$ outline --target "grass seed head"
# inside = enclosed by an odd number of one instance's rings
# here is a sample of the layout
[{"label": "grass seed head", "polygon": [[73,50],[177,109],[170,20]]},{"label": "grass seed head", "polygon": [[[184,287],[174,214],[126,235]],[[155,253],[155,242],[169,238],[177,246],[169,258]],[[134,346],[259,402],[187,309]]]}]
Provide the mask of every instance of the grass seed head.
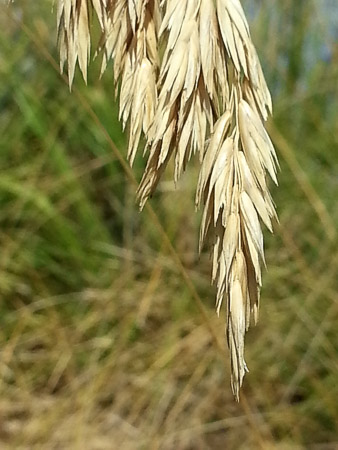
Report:
[{"label": "grass seed head", "polygon": [[128,159],[133,163],[142,133],[145,137],[148,160],[138,190],[138,196],[141,208],[156,187],[170,159],[174,159],[174,179],[178,180],[193,154],[198,153],[201,163],[195,203],[204,208],[199,241],[201,247],[208,233],[213,238],[213,259],[212,278],[216,285],[216,306],[219,314],[223,303],[227,310],[226,332],[230,353],[232,375],[230,384],[237,399],[247,367],[244,358],[244,337],[252,320],[257,323],[261,280],[261,263],[264,259],[262,222],[272,231],[271,221],[276,215],[267,185],[266,172],[277,184],[276,175],[277,158],[271,141],[264,127],[264,123],[272,109],[271,99],[250,34],[249,27],[239,0],[139,0],[132,2],[125,0],[58,0],[57,17],[61,69],[68,60],[69,85],[73,80],[77,60],[85,80],[91,47],[90,21],[93,11],[97,17],[102,31],[99,47],[103,54],[102,73],[110,60],[114,60],[114,81],[120,85],[120,118],[124,127],[129,122]]}]

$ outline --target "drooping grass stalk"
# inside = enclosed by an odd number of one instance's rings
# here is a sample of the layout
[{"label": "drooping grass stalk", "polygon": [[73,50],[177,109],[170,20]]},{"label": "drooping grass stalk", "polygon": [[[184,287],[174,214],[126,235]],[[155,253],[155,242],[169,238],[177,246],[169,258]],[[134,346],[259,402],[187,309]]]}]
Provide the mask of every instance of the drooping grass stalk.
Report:
[{"label": "drooping grass stalk", "polygon": [[246,368],[244,357],[244,337],[252,319],[257,322],[261,281],[260,261],[264,261],[263,240],[260,220],[272,231],[271,219],[277,216],[267,186],[266,171],[276,183],[277,158],[271,141],[263,125],[271,110],[271,99],[250,34],[248,25],[239,0],[88,0],[58,0],[57,15],[61,66],[68,60],[69,82],[71,86],[77,59],[85,80],[90,52],[90,18],[94,11],[103,30],[100,45],[103,55],[102,72],[106,69],[108,60],[113,59],[115,84],[120,86],[120,117],[124,127],[128,121],[130,129],[128,155],[131,165],[134,160],[142,133],[145,137],[148,160],[138,191],[141,209],[156,187],[170,159],[174,159],[175,168],[174,177],[176,182],[194,153],[199,153],[201,165],[196,197],[196,204],[204,208],[200,236],[200,247],[209,233],[213,241],[213,264],[212,277],[217,289],[216,305],[218,314],[224,301],[227,313],[226,332],[231,356],[232,388],[237,400]]}]

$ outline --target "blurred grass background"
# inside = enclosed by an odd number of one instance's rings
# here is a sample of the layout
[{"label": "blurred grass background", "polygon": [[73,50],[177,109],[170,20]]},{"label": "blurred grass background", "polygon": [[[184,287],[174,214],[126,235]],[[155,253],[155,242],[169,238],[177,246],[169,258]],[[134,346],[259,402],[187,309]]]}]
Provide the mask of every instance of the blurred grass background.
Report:
[{"label": "blurred grass background", "polygon": [[[125,158],[126,141],[118,121],[111,72],[98,81],[99,62],[92,64],[87,88],[78,73],[72,94],[57,69],[55,19],[50,2],[17,0],[9,9],[0,1],[0,291],[1,295],[0,360],[0,449],[190,449],[338,449],[338,308],[337,281],[338,115],[337,111],[338,51],[337,9],[334,1],[248,0],[244,2],[254,38],[274,100],[274,118],[267,124],[280,158],[279,188],[272,188],[280,219],[273,236],[266,234],[267,269],[264,274],[260,323],[246,335],[246,359],[251,372],[246,376],[240,404],[234,402],[230,389],[223,320],[214,314],[214,289],[210,284],[210,263],[207,249],[199,258],[197,248],[199,216],[194,211],[194,194],[198,165],[193,163],[175,190],[168,173],[150,203],[157,215],[148,208],[140,215],[135,204],[135,187],[119,158]],[[225,360],[215,346],[206,319],[224,348]],[[139,180],[144,162],[140,155],[133,170]],[[206,316],[200,313],[198,298],[204,303]]]}]

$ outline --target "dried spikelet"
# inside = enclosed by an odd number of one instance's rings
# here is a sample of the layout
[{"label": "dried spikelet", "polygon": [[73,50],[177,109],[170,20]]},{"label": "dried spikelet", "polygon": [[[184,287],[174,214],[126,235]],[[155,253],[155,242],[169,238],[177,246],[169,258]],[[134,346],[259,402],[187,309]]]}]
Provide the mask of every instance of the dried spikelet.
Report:
[{"label": "dried spikelet", "polygon": [[58,43],[60,55],[60,63],[62,72],[66,60],[68,63],[68,69],[69,85],[71,86],[73,81],[76,63],[78,60],[85,82],[87,79],[87,68],[89,60],[91,43],[90,34],[90,15],[93,5],[103,30],[103,22],[105,15],[105,6],[106,0],[57,0],[57,16],[58,38]]},{"label": "dried spikelet", "polygon": [[141,208],[154,189],[170,157],[174,152],[175,164],[174,180],[177,181],[192,155],[198,151],[202,157],[207,131],[212,129],[215,118],[220,109],[220,102],[225,102],[228,96],[225,59],[224,50],[217,45],[217,25],[215,12],[209,0],[193,0],[189,1],[175,0],[167,0],[165,13],[160,30],[160,34],[166,37],[166,47],[162,61],[159,82],[159,98],[154,120],[147,137],[147,143],[150,153],[145,172],[138,190]]},{"label": "dried spikelet", "polygon": [[[114,79],[120,86],[120,117],[124,127],[129,120],[130,128],[128,159],[133,162],[142,132],[146,139],[146,147],[149,151],[147,165],[138,190],[141,208],[155,188],[170,158],[174,157],[175,167],[174,177],[176,182],[192,155],[199,152],[201,166],[196,195],[196,204],[204,207],[200,232],[200,249],[208,233],[213,239],[212,279],[217,287],[216,305],[218,315],[224,300],[227,312],[226,331],[230,353],[232,373],[231,382],[234,395],[238,400],[240,387],[247,369],[244,358],[244,337],[252,320],[257,323],[261,282],[261,263],[264,259],[263,240],[260,220],[272,231],[271,219],[277,216],[268,190],[266,172],[276,184],[277,158],[272,144],[263,124],[272,108],[271,99],[239,0],[58,0],[58,24],[61,67],[68,60],[69,83],[73,80],[75,66],[77,59],[85,79],[90,49],[90,35],[89,18],[94,9],[102,29],[100,48],[103,52],[102,73],[111,58],[114,62]],[[159,57],[161,45],[157,42],[161,37],[163,44],[163,57]]]},{"label": "dried spikelet", "polygon": [[227,323],[226,332],[231,355],[232,379],[232,388],[237,400],[244,375],[247,369],[244,357],[244,336],[249,327],[252,315],[255,323],[258,318],[259,292],[261,285],[260,259],[264,261],[263,238],[259,217],[271,231],[271,220],[276,214],[267,186],[265,173],[267,172],[276,183],[276,155],[272,144],[264,128],[262,121],[266,119],[271,108],[271,100],[249,32],[249,28],[239,1],[235,0],[216,0],[216,13],[223,44],[226,50],[228,71],[231,75],[232,91],[231,99],[217,123],[204,157],[199,179],[196,199],[198,204],[204,204],[200,240],[201,245],[209,228],[214,236],[213,255],[213,278],[217,286],[217,312],[219,312],[224,297],[227,309]]},{"label": "dried spikelet", "polygon": [[158,29],[160,22],[160,18],[158,0],[77,0],[58,0],[58,9],[57,16],[61,69],[67,59],[68,67],[69,84],[72,84],[76,62],[78,59],[80,68],[86,81],[88,60],[90,53],[90,31],[89,18],[93,9],[97,15],[102,31],[99,48],[103,53],[101,74],[104,72],[110,59],[114,59],[114,77],[116,82],[120,82],[120,117],[124,127],[130,118],[130,129],[128,153],[128,157],[132,165],[139,143],[141,133],[147,134],[153,120],[157,98],[157,90],[156,86],[158,74],[159,60],[157,42]]},{"label": "dried spikelet", "polygon": [[[263,239],[259,218],[271,229],[271,219],[276,214],[266,185],[265,172],[276,182],[276,156],[271,142],[262,124],[271,109],[271,98],[264,79],[256,52],[251,41],[248,24],[238,0],[194,0],[188,1],[166,0],[166,10],[160,32],[167,35],[167,45],[161,65],[158,104],[153,124],[148,133],[149,159],[138,190],[141,207],[155,188],[170,157],[174,153],[176,181],[191,156],[197,150],[204,156],[197,191],[197,204],[204,204],[201,232],[200,247],[208,230],[214,235],[213,262],[213,278],[217,286],[217,309],[219,313],[224,295],[228,312],[227,335],[231,355],[232,375],[232,388],[237,399],[246,369],[244,358],[244,335],[250,324],[250,314],[257,321],[258,313],[259,291],[261,284],[260,260],[264,260]],[[204,155],[204,143],[209,129],[213,134]],[[214,121],[219,118],[214,128]]]},{"label": "dried spikelet", "polygon": [[160,17],[158,0],[117,0],[110,2],[107,8],[107,20],[105,33],[103,38],[104,50],[104,56],[102,66],[102,72],[106,67],[107,62],[111,57],[114,62],[114,77],[116,81],[121,81],[120,98],[120,117],[124,128],[129,118],[130,122],[128,157],[132,165],[134,160],[142,131],[146,136],[153,121],[157,99],[157,82],[159,67],[158,44],[158,30],[160,23]]}]

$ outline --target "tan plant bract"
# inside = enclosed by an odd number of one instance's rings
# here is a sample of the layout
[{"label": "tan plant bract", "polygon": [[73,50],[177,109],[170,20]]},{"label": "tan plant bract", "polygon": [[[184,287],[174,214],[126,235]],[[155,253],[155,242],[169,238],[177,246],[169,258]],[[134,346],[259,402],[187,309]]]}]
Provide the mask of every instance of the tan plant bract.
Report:
[{"label": "tan plant bract", "polygon": [[120,117],[124,127],[129,120],[130,131],[128,153],[129,161],[133,163],[142,133],[145,138],[148,160],[138,191],[141,208],[155,188],[170,158],[174,158],[174,178],[176,182],[192,156],[198,151],[201,165],[195,203],[204,208],[200,233],[200,248],[208,233],[213,239],[212,279],[217,287],[216,307],[218,315],[224,302],[227,310],[226,333],[230,351],[232,372],[231,383],[235,397],[239,399],[239,390],[247,369],[244,358],[244,337],[252,319],[257,323],[261,280],[260,262],[264,260],[263,239],[260,220],[272,231],[271,219],[277,217],[267,186],[266,171],[276,184],[277,158],[272,144],[263,124],[272,108],[271,99],[250,34],[248,24],[239,0],[58,0],[57,15],[61,66],[68,60],[69,84],[73,79],[76,60],[86,80],[90,50],[90,16],[95,12],[102,30],[102,37],[98,48],[103,52],[102,73],[110,60],[114,61],[114,79],[120,87]]},{"label": "tan plant bract", "polygon": [[146,136],[153,121],[157,102],[157,89],[156,85],[159,68],[158,43],[158,30],[160,23],[160,17],[158,0],[118,0],[108,1],[107,10],[107,18],[104,33],[101,41],[104,48],[104,54],[102,68],[103,73],[110,58],[114,60],[114,77],[116,81],[120,81],[120,117],[124,128],[130,118],[130,127],[128,157],[132,165],[136,153],[142,131]]},{"label": "tan plant bract", "polygon": [[67,58],[68,64],[69,83],[72,84],[75,66],[77,59],[85,80],[87,76],[87,68],[90,49],[90,31],[89,24],[90,14],[94,9],[102,30],[102,36],[99,48],[103,51],[102,74],[110,59],[114,59],[114,77],[117,82],[121,81],[120,96],[120,117],[124,127],[130,118],[130,129],[128,155],[131,165],[134,159],[142,132],[146,135],[153,120],[157,98],[157,90],[156,86],[159,64],[157,41],[158,28],[160,21],[158,0],[93,0],[58,0],[58,8],[57,15],[61,68]]},{"label": "tan plant bract", "polygon": [[68,63],[68,74],[70,87],[73,81],[76,63],[78,61],[85,81],[87,81],[87,70],[90,54],[90,49],[91,45],[89,16],[93,4],[103,29],[103,22],[105,15],[105,0],[94,0],[92,4],[86,0],[58,0],[57,7],[58,43],[60,54],[60,62],[62,71],[66,60]]}]

